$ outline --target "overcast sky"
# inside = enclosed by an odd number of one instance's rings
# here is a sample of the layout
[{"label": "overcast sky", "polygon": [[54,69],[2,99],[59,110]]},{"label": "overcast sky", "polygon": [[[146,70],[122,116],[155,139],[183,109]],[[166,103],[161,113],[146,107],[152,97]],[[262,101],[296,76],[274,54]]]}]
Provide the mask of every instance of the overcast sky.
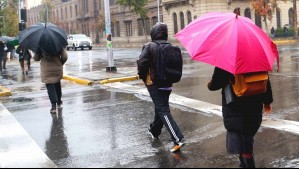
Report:
[{"label": "overcast sky", "polygon": [[27,0],[28,9],[32,8],[31,7],[39,5],[42,1],[43,0]]}]

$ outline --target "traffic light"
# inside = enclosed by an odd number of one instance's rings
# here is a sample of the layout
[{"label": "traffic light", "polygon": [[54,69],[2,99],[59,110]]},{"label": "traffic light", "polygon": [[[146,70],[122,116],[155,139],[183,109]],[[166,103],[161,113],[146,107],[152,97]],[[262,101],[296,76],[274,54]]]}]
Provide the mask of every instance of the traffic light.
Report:
[{"label": "traffic light", "polygon": [[21,19],[23,22],[27,22],[27,13],[26,9],[21,9]]},{"label": "traffic light", "polygon": [[21,31],[25,29],[26,29],[26,23],[24,22],[20,23],[19,24],[19,31]]}]

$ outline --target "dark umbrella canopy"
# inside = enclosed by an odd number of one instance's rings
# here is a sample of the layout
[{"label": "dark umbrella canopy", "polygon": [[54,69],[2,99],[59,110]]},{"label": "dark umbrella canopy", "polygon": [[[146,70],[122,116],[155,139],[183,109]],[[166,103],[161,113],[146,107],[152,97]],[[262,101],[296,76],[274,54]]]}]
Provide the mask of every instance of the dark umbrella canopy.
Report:
[{"label": "dark umbrella canopy", "polygon": [[36,53],[40,49],[44,52],[48,54],[55,54],[57,53],[67,45],[67,36],[66,32],[62,29],[51,23],[39,23],[37,24],[32,26],[24,30],[19,33],[19,41],[20,45],[22,45],[26,48],[31,50]]}]

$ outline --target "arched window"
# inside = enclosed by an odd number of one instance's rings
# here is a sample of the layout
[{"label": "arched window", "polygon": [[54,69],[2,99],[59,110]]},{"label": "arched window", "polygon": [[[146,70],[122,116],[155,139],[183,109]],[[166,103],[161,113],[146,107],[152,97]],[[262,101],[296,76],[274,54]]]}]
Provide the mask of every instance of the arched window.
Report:
[{"label": "arched window", "polygon": [[144,33],[143,26],[143,22],[141,18],[137,20],[138,26],[138,36],[143,36],[144,35],[143,31]]},{"label": "arched window", "polygon": [[152,21],[153,27],[158,21],[158,17],[152,17]]},{"label": "arched window", "polygon": [[192,21],[192,15],[190,11],[187,11],[187,15],[188,23],[189,25]]},{"label": "arched window", "polygon": [[289,26],[292,27],[294,26],[294,12],[293,8],[290,8],[288,13],[289,17]]},{"label": "arched window", "polygon": [[120,22],[118,20],[116,23],[116,37],[120,37],[121,36],[120,33]]},{"label": "arched window", "polygon": [[177,15],[176,13],[173,13],[173,20],[174,30],[174,34],[178,33],[178,28]]},{"label": "arched window", "polygon": [[145,31],[146,35],[150,35],[151,28],[150,25],[150,20],[151,19],[147,18],[145,20],[145,29],[146,33]]},{"label": "arched window", "polygon": [[250,8],[246,8],[244,14],[244,16],[250,19],[251,19],[251,13]]},{"label": "arched window", "polygon": [[180,12],[180,19],[181,25],[181,29],[184,29],[185,28],[185,24],[184,13],[182,12]]},{"label": "arched window", "polygon": [[262,28],[261,16],[255,13],[255,24],[261,28]]},{"label": "arched window", "polygon": [[281,28],[281,10],[282,9],[278,8],[277,7],[276,12],[277,24],[277,28]]},{"label": "arched window", "polygon": [[111,22],[111,31],[112,37],[115,37],[115,27],[114,29],[115,26],[113,22]]}]

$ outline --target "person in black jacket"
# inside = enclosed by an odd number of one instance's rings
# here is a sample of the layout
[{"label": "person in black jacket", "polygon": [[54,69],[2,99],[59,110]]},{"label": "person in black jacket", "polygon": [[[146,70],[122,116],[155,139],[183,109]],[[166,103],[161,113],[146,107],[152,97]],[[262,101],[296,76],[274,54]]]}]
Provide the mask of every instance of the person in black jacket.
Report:
[{"label": "person in black jacket", "polygon": [[185,145],[183,141],[184,137],[177,124],[171,114],[169,106],[169,98],[172,91],[172,83],[164,83],[159,85],[155,84],[155,74],[159,74],[159,72],[154,72],[160,70],[155,70],[155,63],[154,61],[158,54],[159,54],[158,49],[158,44],[167,43],[168,37],[168,29],[166,24],[162,23],[158,23],[152,27],[151,33],[152,42],[145,44],[141,53],[140,58],[137,62],[138,66],[138,73],[140,77],[144,82],[146,86],[155,105],[155,117],[153,122],[149,127],[148,131],[151,135],[153,139],[157,139],[161,133],[164,124],[169,132],[174,143],[174,147],[169,151],[174,152],[179,151],[181,147]]},{"label": "person in black jacket", "polygon": [[[262,122],[263,112],[264,107],[265,113],[269,113],[272,111],[270,105],[273,101],[272,91],[271,87],[270,80],[268,80],[267,88],[267,92],[263,94],[252,96],[237,98],[231,103],[227,104],[224,90],[222,90],[222,108],[224,120],[224,125],[227,130],[227,150],[229,154],[239,154],[240,163],[243,168],[255,168],[255,164],[254,160],[253,151],[254,137],[260,127]],[[214,91],[225,88],[230,82],[234,82],[234,75],[226,71],[216,67],[211,81],[208,85],[209,90]]]}]

